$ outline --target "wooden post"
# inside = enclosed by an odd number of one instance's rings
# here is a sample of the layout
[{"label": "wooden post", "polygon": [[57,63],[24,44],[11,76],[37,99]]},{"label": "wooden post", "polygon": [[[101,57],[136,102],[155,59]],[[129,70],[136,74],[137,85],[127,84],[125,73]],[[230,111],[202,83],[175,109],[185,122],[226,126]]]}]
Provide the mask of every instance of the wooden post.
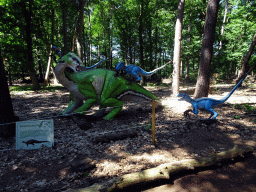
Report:
[{"label": "wooden post", "polygon": [[152,144],[155,145],[155,100],[152,100]]}]

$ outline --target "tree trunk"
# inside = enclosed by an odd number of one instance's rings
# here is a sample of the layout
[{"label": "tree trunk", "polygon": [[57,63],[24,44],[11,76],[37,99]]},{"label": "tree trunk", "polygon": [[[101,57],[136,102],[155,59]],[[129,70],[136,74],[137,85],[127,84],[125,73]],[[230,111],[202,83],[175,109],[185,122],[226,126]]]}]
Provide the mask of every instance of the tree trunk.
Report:
[{"label": "tree trunk", "polygon": [[[226,22],[227,13],[228,9],[228,0],[226,0],[225,3],[225,10],[223,19],[223,23],[221,28],[221,32],[220,34],[221,38],[223,37],[225,24]],[[217,68],[220,64],[221,51],[222,47],[222,40],[220,40],[219,47],[218,55],[217,60],[217,66],[216,64]]]},{"label": "tree trunk", "polygon": [[51,56],[50,56],[52,53],[52,44],[50,47],[49,53],[48,56],[49,54],[48,59],[46,72],[45,77],[44,81],[45,79],[45,85],[46,87],[49,83],[49,77],[51,65]]},{"label": "tree trunk", "polygon": [[[140,184],[145,185],[146,183],[153,182],[161,180],[169,180],[173,174],[184,173],[189,170],[194,170],[195,168],[199,168],[208,167],[212,165],[217,165],[217,164],[221,165],[223,162],[232,161],[234,158],[244,156],[245,154],[249,154],[253,152],[253,147],[248,146],[244,147],[239,146],[235,146],[234,148],[227,151],[222,152],[218,153],[214,153],[206,157],[198,159],[190,159],[163,164],[158,166],[154,168],[144,170],[139,172],[127,174],[110,180],[104,183],[95,184],[90,187],[71,190],[68,191],[73,192],[89,191],[98,192],[108,192],[124,190],[128,187],[134,186]],[[85,159],[86,163],[89,161]]]},{"label": "tree trunk", "polygon": [[202,43],[201,56],[199,66],[198,76],[197,80],[196,89],[194,95],[194,99],[202,97],[207,97],[208,95],[209,86],[210,80],[210,67],[213,53],[213,49],[214,37],[217,20],[218,8],[219,4],[219,0],[209,0],[208,3],[207,7],[206,20],[204,28],[204,33]]},{"label": "tree trunk", "polygon": [[[144,52],[143,37],[143,28],[144,30],[143,22],[144,12],[143,14],[144,10],[143,11],[144,7],[144,3],[143,1],[145,0],[141,0],[140,9],[139,24],[139,39],[140,55],[140,61],[141,67],[144,69],[145,68],[144,63]],[[142,76],[141,84],[144,85],[144,79]]]},{"label": "tree trunk", "polygon": [[68,52],[67,36],[67,23],[66,19],[67,21],[66,12],[67,11],[65,5],[66,4],[62,4],[62,14],[63,26],[63,30],[64,46],[63,55],[67,54]]},{"label": "tree trunk", "polygon": [[[7,82],[6,75],[4,68],[3,59],[2,60],[1,49],[0,51],[0,95],[1,95],[0,100],[0,124],[3,124],[17,121],[18,119],[18,117],[14,116],[13,107],[9,91]],[[6,138],[15,136],[15,124],[10,124],[6,125],[0,125],[0,136]]]},{"label": "tree trunk", "polygon": [[244,62],[241,69],[239,73],[238,79],[236,80],[236,84],[241,80],[245,73],[246,68],[249,61],[252,53],[256,44],[256,34],[255,34],[252,42],[248,52],[244,60]]},{"label": "tree trunk", "polygon": [[[187,80],[189,80],[189,74],[190,70],[189,72],[189,67],[191,56],[189,55],[187,59],[186,71],[185,78]],[[190,20],[189,18],[188,33],[189,37],[187,39],[188,44],[190,45],[191,41],[191,18]],[[191,0],[191,6],[190,11],[191,9],[190,17],[190,19],[192,15],[193,5],[193,0]]]},{"label": "tree trunk", "polygon": [[179,75],[180,67],[180,62],[181,48],[182,32],[183,18],[184,10],[185,0],[179,0],[178,8],[177,13],[177,17],[175,29],[175,41],[174,50],[173,65],[172,84],[172,94],[173,96],[177,96],[179,93],[179,86],[180,80],[179,82],[180,74]]},{"label": "tree trunk", "polygon": [[39,55],[38,58],[38,62],[39,76],[39,82],[42,83],[44,82],[43,72],[42,65],[42,61]]},{"label": "tree trunk", "polygon": [[8,66],[9,71],[8,75],[9,85],[12,86],[12,81],[11,72],[11,68],[9,63],[9,68]]},{"label": "tree trunk", "polygon": [[34,68],[33,51],[32,53],[33,48],[32,39],[31,29],[32,21],[32,5],[33,1],[31,0],[29,0],[29,9],[28,11],[25,2],[23,3],[22,4],[24,12],[26,24],[26,33],[27,51],[27,57],[29,74],[32,81],[34,91],[35,90],[39,90],[40,88],[40,86],[38,80],[36,76],[36,73]]},{"label": "tree trunk", "polygon": [[[52,64],[52,59],[50,55],[52,54],[52,49],[54,41],[54,10],[52,9],[51,11],[52,15],[50,16],[52,16],[51,20],[52,18],[51,33],[51,43],[48,53],[48,58],[47,67],[44,80],[44,86],[47,86],[49,83],[49,77],[50,71]],[[53,72],[54,74],[54,71]]]},{"label": "tree trunk", "polygon": [[82,48],[81,44],[82,46],[82,41],[84,21],[84,14],[85,0],[79,0],[79,16],[77,26],[77,49],[78,55],[83,62],[83,53]]},{"label": "tree trunk", "polygon": [[153,56],[152,52],[153,54],[152,45],[152,19],[149,19],[149,27],[148,31],[149,39],[149,54],[150,62],[149,60],[150,70],[152,70],[154,69],[153,62]]}]

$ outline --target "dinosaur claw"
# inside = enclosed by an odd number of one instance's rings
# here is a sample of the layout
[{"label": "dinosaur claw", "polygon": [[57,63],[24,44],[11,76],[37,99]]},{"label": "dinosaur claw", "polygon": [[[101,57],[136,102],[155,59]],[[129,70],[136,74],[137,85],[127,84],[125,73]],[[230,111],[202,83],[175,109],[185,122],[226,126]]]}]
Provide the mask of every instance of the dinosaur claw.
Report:
[{"label": "dinosaur claw", "polygon": [[187,109],[184,113],[185,118],[186,117],[190,117],[189,112],[193,111],[190,109],[188,111]]}]

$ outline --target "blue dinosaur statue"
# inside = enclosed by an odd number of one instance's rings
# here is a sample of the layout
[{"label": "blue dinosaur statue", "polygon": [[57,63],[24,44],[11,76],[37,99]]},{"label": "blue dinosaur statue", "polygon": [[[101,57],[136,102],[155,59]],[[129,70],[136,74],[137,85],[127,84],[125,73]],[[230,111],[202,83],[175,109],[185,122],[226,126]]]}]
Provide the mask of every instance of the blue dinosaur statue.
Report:
[{"label": "blue dinosaur statue", "polygon": [[[76,62],[79,66],[79,71],[84,71],[89,70],[94,68],[104,61],[106,61],[110,59],[105,59],[100,61],[94,65],[90,67],[87,67],[81,66],[82,62],[77,56],[72,58],[72,59],[76,61]],[[63,56],[60,50],[55,46],[53,46],[53,50],[57,56],[58,55],[61,59]],[[52,55],[51,56],[54,60],[57,64],[58,62],[56,61],[56,57]]]},{"label": "blue dinosaur statue", "polygon": [[124,62],[120,62],[116,65],[115,72],[116,70],[116,75],[114,76],[118,76],[121,71],[124,70],[127,75],[133,75],[131,76],[135,78],[135,81],[140,81],[141,79],[140,75],[141,76],[150,76],[156,72],[157,71],[163,68],[171,62],[173,61],[169,61],[169,62],[162,66],[149,72],[144,71],[143,69],[135,65],[130,64],[125,66]]},{"label": "blue dinosaur statue", "polygon": [[52,47],[54,48],[52,48],[56,54],[57,55],[61,58],[62,56],[62,54],[60,50],[58,50],[60,49],[55,46]]},{"label": "blue dinosaur statue", "polygon": [[181,101],[186,101],[192,104],[193,110],[189,109],[184,112],[184,116],[189,116],[189,112],[191,112],[197,115],[198,113],[198,109],[204,109],[210,112],[211,114],[209,118],[210,120],[213,115],[212,121],[213,120],[215,120],[218,115],[218,113],[212,109],[214,107],[223,103],[228,100],[228,99],[239,86],[246,77],[253,67],[250,68],[250,69],[244,76],[240,81],[232,90],[227,96],[220,100],[218,100],[210,98],[205,98],[207,97],[197,99],[195,100],[193,99],[188,95],[184,93],[182,93],[178,94],[178,97],[182,97],[178,100]]}]

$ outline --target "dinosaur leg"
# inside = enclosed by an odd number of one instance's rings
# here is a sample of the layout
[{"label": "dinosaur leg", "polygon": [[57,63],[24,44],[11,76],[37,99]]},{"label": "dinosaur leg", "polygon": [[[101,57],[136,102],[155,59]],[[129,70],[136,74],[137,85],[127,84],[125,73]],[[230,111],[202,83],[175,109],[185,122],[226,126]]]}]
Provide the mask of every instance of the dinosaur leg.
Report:
[{"label": "dinosaur leg", "polygon": [[113,98],[110,98],[104,101],[102,101],[102,105],[106,107],[114,107],[109,114],[104,117],[105,120],[111,120],[121,111],[123,104],[123,102],[117,99]]},{"label": "dinosaur leg", "polygon": [[184,114],[185,117],[189,117],[189,112],[191,112],[197,115],[198,113],[198,108],[193,108],[193,110],[190,109],[185,111]]},{"label": "dinosaur leg", "polygon": [[211,117],[215,114],[211,113],[210,117],[207,119],[211,119]]},{"label": "dinosaur leg", "polygon": [[134,81],[141,81],[141,77],[137,74],[133,74],[133,76],[137,79]]},{"label": "dinosaur leg", "polygon": [[85,114],[85,112],[91,108],[94,104],[97,104],[98,100],[96,99],[87,99],[81,107],[80,107],[76,110],[75,111],[76,113]]},{"label": "dinosaur leg", "polygon": [[212,120],[215,120],[218,115],[219,114],[212,109],[205,109],[207,110],[211,113],[211,117],[210,115],[209,119],[213,116]]},{"label": "dinosaur leg", "polygon": [[71,100],[68,106],[62,113],[65,115],[65,114],[69,114],[71,113],[83,105],[83,101],[71,96]]}]

